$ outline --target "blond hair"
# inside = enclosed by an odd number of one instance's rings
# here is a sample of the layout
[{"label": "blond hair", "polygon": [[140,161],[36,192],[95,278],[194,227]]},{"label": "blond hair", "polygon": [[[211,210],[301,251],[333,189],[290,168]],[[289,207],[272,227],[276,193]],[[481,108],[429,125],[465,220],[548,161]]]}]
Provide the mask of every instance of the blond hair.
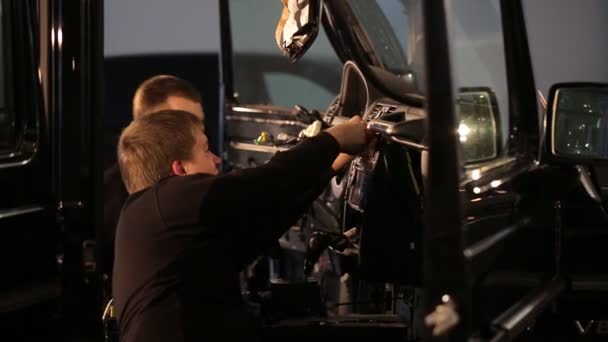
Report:
[{"label": "blond hair", "polygon": [[160,105],[166,102],[170,96],[177,96],[202,104],[202,99],[199,92],[190,82],[171,75],[159,75],[149,78],[140,84],[135,93],[133,99],[133,117],[136,119],[152,112]]},{"label": "blond hair", "polygon": [[204,133],[200,120],[194,115],[188,112],[175,110],[163,110],[150,115],[145,115],[135,120],[123,130],[118,143],[118,161],[124,184],[130,194],[147,188],[160,180],[173,174],[171,164],[177,160],[189,160],[192,156],[192,150],[195,143],[196,136]]}]

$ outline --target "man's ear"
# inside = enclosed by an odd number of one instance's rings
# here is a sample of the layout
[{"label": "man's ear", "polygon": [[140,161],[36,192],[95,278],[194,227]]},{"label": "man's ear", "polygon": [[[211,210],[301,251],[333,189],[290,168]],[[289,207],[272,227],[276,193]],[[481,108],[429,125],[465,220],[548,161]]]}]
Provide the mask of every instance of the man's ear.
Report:
[{"label": "man's ear", "polygon": [[180,176],[183,176],[187,174],[185,169],[181,161],[177,160],[176,160],[172,162],[171,167],[173,174]]}]

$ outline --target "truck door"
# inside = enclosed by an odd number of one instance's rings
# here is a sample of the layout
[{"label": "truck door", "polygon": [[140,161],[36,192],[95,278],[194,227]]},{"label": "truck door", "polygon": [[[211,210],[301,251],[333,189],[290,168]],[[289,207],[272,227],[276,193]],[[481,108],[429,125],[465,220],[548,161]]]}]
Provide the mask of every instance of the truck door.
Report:
[{"label": "truck door", "polygon": [[5,317],[16,317],[37,306],[43,306],[56,302],[61,293],[60,281],[57,262],[58,232],[55,219],[56,211],[53,195],[51,148],[49,137],[49,122],[45,110],[40,76],[38,47],[39,41],[37,9],[37,1],[1,1],[0,6],[0,59],[2,67],[0,71],[0,228],[2,236],[0,240],[0,265],[3,275],[0,287],[0,316]]},{"label": "truck door", "polygon": [[560,236],[552,221],[553,205],[546,193],[529,190],[539,181],[533,177],[538,162],[539,130],[536,96],[521,1],[497,1],[480,2],[471,1],[445,2],[426,2],[427,64],[428,71],[429,157],[426,200],[425,279],[427,319],[435,322],[437,310],[455,308],[459,322],[453,333],[453,341],[473,337],[495,340],[511,339],[525,331],[534,321],[566,287],[557,265]]},{"label": "truck door", "polygon": [[[94,238],[102,207],[97,205],[96,194],[100,194],[101,170],[99,162],[100,114],[102,43],[103,2],[93,1],[67,2],[50,0],[1,1],[1,51],[2,71],[0,76],[0,226],[3,235],[0,244],[0,261],[4,276],[0,289],[0,313],[7,315],[10,329],[15,329],[19,334],[46,335],[51,332],[63,334],[63,319],[70,322],[67,332],[91,336],[96,332],[92,327],[100,321],[95,301],[98,296],[94,288],[95,270]],[[50,329],[41,332],[38,328]]]}]

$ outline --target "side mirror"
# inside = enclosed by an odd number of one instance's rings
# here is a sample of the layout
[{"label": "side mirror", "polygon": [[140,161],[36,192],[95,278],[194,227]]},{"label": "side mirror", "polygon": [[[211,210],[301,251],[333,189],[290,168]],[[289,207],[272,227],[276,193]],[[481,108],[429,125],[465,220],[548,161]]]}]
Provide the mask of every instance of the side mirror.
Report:
[{"label": "side mirror", "polygon": [[494,93],[488,88],[481,87],[479,88],[461,88],[456,97],[456,108],[458,112],[460,120],[458,131],[462,155],[465,164],[474,164],[494,159],[500,155],[502,146],[501,141],[500,116],[498,110],[496,99]]},{"label": "side mirror", "polygon": [[549,106],[547,111],[548,145],[549,153],[558,160],[569,161],[579,164],[583,164],[596,161],[608,160],[608,84],[573,83],[557,84],[551,88],[549,96]]},{"label": "side mirror", "polygon": [[284,6],[281,16],[275,31],[275,38],[277,45],[283,54],[287,56],[290,62],[293,63],[300,59],[312,44],[318,33],[321,15],[322,0],[281,0]]}]

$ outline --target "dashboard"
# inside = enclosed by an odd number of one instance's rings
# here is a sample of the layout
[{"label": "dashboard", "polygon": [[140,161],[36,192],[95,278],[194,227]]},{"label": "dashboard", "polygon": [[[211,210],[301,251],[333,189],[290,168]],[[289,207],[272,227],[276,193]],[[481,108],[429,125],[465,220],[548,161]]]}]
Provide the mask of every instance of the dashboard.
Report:
[{"label": "dashboard", "polygon": [[[325,119],[328,124],[337,124],[350,118],[355,115],[361,115],[370,130],[395,142],[417,150],[426,150],[424,143],[424,122],[426,115],[424,108],[404,104],[387,97],[383,93],[368,82],[360,68],[350,60],[344,64],[342,75],[342,81],[339,94],[329,107]],[[406,82],[392,74],[377,68],[376,72],[381,75],[377,78],[383,81],[395,91],[401,90],[406,92],[409,88]]]},{"label": "dashboard", "polygon": [[[378,135],[377,143],[371,150],[354,159],[341,184],[344,191],[344,199],[341,228],[345,231],[357,226],[360,233],[359,268],[365,277],[376,280],[415,283],[419,274],[416,270],[420,244],[421,210],[421,156],[427,149],[424,143],[426,111],[419,106],[404,104],[392,99],[369,83],[358,66],[351,62],[346,62],[343,69],[340,93],[328,108],[324,120],[331,125],[338,124],[356,115],[361,115],[369,130]],[[396,75],[384,74],[385,85],[405,91],[409,88]]]}]

